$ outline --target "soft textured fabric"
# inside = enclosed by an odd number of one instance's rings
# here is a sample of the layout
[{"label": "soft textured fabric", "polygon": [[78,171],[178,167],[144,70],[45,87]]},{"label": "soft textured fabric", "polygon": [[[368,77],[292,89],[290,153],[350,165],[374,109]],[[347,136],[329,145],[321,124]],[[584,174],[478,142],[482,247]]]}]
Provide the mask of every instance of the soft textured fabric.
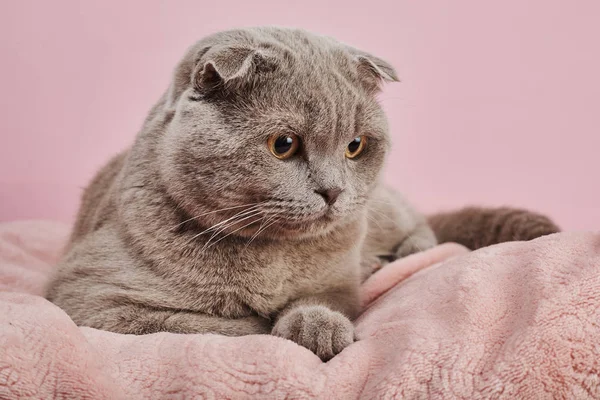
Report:
[{"label": "soft textured fabric", "polygon": [[561,233],[526,243],[508,243],[469,253],[459,245],[447,244],[385,266],[363,285],[363,300],[367,309],[356,322],[358,341],[326,364],[309,351],[283,339],[265,335],[230,338],[214,335],[182,335],[163,333],[144,336],[123,335],[78,327],[59,309],[39,296],[68,235],[68,227],[51,223],[26,222],[0,225],[0,399],[31,399],[85,398],[94,399],[239,399],[251,397],[270,399],[296,398],[350,399],[419,398],[468,399],[486,398],[525,399],[573,399],[600,398],[600,234]]}]

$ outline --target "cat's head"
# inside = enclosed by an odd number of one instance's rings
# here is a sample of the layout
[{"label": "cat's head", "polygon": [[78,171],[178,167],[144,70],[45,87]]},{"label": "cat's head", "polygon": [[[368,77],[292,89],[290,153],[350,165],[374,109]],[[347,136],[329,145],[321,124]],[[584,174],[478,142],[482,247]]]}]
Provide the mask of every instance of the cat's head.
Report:
[{"label": "cat's head", "polygon": [[385,61],[331,39],[302,31],[276,28],[253,28],[219,33],[202,40],[192,47],[175,72],[174,80],[166,96],[164,112],[172,116],[160,139],[158,152],[164,184],[171,197],[192,217],[196,217],[202,226],[220,225],[223,231],[249,236],[261,229],[260,236],[303,237],[320,234],[345,220],[356,217],[362,210],[373,187],[377,184],[389,143],[386,119],[375,97],[382,81],[397,81],[395,71]]}]

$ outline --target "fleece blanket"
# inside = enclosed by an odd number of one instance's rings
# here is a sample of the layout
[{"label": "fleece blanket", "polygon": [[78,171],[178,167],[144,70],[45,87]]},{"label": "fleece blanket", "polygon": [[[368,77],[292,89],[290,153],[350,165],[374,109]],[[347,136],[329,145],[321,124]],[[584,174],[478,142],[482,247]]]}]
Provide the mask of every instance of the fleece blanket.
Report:
[{"label": "fleece blanket", "polygon": [[247,398],[292,399],[577,399],[600,398],[600,233],[562,233],[527,242],[506,243],[470,253],[459,245],[444,245],[385,266],[364,284],[362,294],[366,310],[356,322],[358,341],[327,363],[321,362],[313,353],[289,341],[265,335],[230,338],[214,335],[182,335],[163,333],[143,336],[123,335],[77,327],[64,312],[39,296],[68,235],[68,227],[52,223],[24,222],[0,225],[0,399],[242,399]]}]

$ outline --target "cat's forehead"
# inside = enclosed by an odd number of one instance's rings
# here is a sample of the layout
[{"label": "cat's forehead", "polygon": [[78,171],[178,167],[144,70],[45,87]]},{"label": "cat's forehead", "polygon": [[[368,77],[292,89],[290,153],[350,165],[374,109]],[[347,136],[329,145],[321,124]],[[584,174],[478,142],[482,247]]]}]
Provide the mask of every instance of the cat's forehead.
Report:
[{"label": "cat's forehead", "polygon": [[368,134],[375,137],[384,138],[387,134],[387,126],[383,111],[375,99],[364,95],[334,69],[324,69],[315,75],[300,73],[296,70],[286,71],[282,69],[280,78],[264,82],[243,99],[245,107],[239,108],[252,123],[266,133],[273,133],[277,131],[287,131],[295,133],[309,140],[313,139],[321,142],[344,143],[359,135]]},{"label": "cat's forehead", "polygon": [[366,131],[375,136],[386,136],[386,125],[382,110],[375,98],[380,83],[385,80],[396,80],[394,69],[382,60],[340,43],[334,39],[299,30],[263,27],[224,32],[203,41],[198,45],[199,64],[211,63],[211,69],[221,75],[233,94],[232,106],[227,106],[223,113],[228,120],[234,114],[268,130],[273,129],[286,129],[313,137],[318,136],[324,140],[339,139],[347,140]]},{"label": "cat's forehead", "polygon": [[253,92],[258,113],[270,122],[288,124],[291,129],[329,138],[339,137],[345,140],[366,129],[374,131],[374,136],[383,135],[379,117],[382,112],[374,97],[365,92],[358,81],[352,56],[336,40],[302,31],[272,29],[267,37],[274,37],[285,45],[275,48],[285,55],[278,54],[283,61],[272,78],[264,81]]},{"label": "cat's forehead", "polygon": [[272,90],[271,93],[265,93],[265,98],[259,98],[248,104],[242,112],[252,125],[258,128],[260,134],[269,134],[284,132],[293,132],[308,141],[314,140],[323,143],[344,143],[359,135],[366,134],[379,138],[385,138],[387,134],[387,124],[382,110],[376,103],[366,102],[361,97],[349,94],[347,89],[338,89],[339,93],[334,94],[330,93],[330,89],[315,87],[308,90],[309,85],[303,85],[299,91]]}]

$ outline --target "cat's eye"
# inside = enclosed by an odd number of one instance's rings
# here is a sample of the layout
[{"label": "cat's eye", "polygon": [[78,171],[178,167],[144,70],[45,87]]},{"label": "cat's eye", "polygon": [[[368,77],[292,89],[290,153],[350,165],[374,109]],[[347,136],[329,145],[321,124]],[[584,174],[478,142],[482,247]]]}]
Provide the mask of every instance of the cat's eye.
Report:
[{"label": "cat's eye", "polygon": [[368,141],[366,136],[362,135],[353,139],[348,145],[345,151],[345,156],[350,159],[356,158],[358,156],[363,152],[366,147]]},{"label": "cat's eye", "polygon": [[268,147],[270,151],[276,158],[281,159],[286,159],[292,157],[298,151],[300,144],[300,140],[297,135],[291,134],[276,134],[270,136],[267,142]]}]

